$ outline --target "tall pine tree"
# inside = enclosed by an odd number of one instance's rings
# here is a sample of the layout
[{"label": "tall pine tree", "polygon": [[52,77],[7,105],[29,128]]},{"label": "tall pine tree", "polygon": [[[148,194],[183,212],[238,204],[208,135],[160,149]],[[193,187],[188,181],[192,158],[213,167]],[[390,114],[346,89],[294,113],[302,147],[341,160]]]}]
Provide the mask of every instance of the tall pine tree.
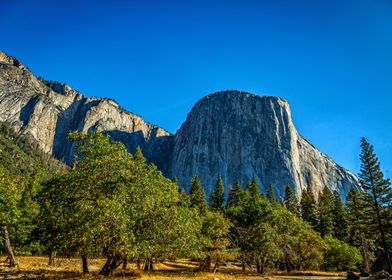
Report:
[{"label": "tall pine tree", "polygon": [[267,189],[266,193],[266,197],[269,201],[274,203],[277,202],[276,196],[275,195],[274,188],[272,184],[271,183]]},{"label": "tall pine tree", "polygon": [[204,189],[201,184],[200,180],[198,176],[197,176],[192,179],[190,188],[189,197],[191,207],[197,208],[201,214],[205,214],[207,211],[207,206],[205,198],[205,194]]},{"label": "tall pine tree", "polygon": [[310,184],[309,184],[306,190],[303,190],[302,193],[300,205],[301,213],[301,219],[307,222],[314,227],[318,226],[317,225],[316,206],[316,201],[312,190]]},{"label": "tall pine tree", "polygon": [[253,176],[252,181],[247,183],[247,190],[251,196],[252,197],[255,199],[258,199],[260,196],[261,195],[259,186],[256,179],[256,176]]},{"label": "tall pine tree", "polygon": [[298,216],[300,216],[299,203],[297,198],[295,194],[292,190],[290,186],[290,185],[287,184],[285,189],[284,206],[290,211]]},{"label": "tall pine tree", "polygon": [[390,205],[391,193],[390,183],[389,179],[385,179],[383,174],[380,168],[380,164],[374,151],[373,146],[369,144],[365,138],[361,138],[361,147],[360,160],[361,162],[360,171],[358,175],[360,185],[365,192],[365,199],[369,207],[368,210],[376,222],[377,227],[376,228],[379,234],[384,252],[388,272],[392,273],[392,269],[391,258],[388,251],[388,247],[386,241],[385,232],[387,225],[387,212]]},{"label": "tall pine tree", "polygon": [[332,214],[333,218],[333,236],[338,239],[342,241],[347,242],[348,236],[348,218],[346,209],[344,205],[338,192],[336,189],[333,193],[334,202]]},{"label": "tall pine tree", "polygon": [[369,221],[368,216],[365,210],[365,206],[363,194],[356,189],[357,188],[352,188],[347,195],[346,201],[346,205],[348,216],[348,225],[349,223],[348,231],[349,235],[348,242],[352,245],[359,248],[364,261],[363,265],[363,269],[366,273],[370,273],[371,267],[371,262],[373,258],[373,255],[370,249],[373,241],[365,236],[370,234],[368,234],[369,226],[368,228]]},{"label": "tall pine tree", "polygon": [[224,210],[224,189],[223,182],[221,176],[218,176],[218,177],[215,188],[211,193],[209,203],[210,201],[210,208],[211,210],[222,211]]},{"label": "tall pine tree", "polygon": [[332,234],[333,230],[333,207],[334,201],[333,196],[331,192],[328,187],[324,187],[322,192],[319,196],[318,205],[318,212],[317,210],[318,218],[318,224],[317,229],[320,233],[322,237],[323,237],[327,235]]}]

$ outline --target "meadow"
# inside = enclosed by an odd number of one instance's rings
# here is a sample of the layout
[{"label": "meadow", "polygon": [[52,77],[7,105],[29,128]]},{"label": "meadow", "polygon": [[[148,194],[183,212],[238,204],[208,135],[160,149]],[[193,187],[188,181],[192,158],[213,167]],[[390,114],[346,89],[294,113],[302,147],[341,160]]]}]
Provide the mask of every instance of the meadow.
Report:
[{"label": "meadow", "polygon": [[[242,270],[239,264],[234,263],[227,266],[222,266],[217,273],[197,272],[198,264],[189,260],[181,259],[174,262],[169,261],[155,264],[155,270],[146,272],[142,270],[138,270],[135,263],[129,263],[126,270],[117,269],[114,274],[110,279],[149,279],[164,280],[168,279],[179,280],[189,279],[202,280],[213,280],[215,277],[221,280],[228,280],[241,279],[245,280],[268,279],[272,280],[279,279],[285,280],[294,279],[311,279],[315,280],[332,279],[345,279],[345,273],[337,273],[313,271],[294,271],[290,273],[286,273],[278,271],[270,271],[263,275],[257,274],[255,269]],[[80,258],[57,258],[54,266],[48,266],[48,258],[43,256],[25,256],[17,258],[18,262],[18,268],[11,269],[4,265],[0,267],[0,279],[54,279],[58,280],[63,279],[106,279],[108,278],[97,274],[105,261],[104,259],[98,259],[90,260],[89,265],[90,274],[83,274],[81,268],[82,264]]]}]

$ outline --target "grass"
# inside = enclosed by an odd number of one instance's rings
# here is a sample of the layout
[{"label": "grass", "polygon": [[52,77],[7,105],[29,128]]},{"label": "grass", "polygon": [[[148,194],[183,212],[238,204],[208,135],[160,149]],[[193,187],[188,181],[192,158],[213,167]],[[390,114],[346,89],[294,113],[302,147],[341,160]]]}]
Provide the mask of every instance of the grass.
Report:
[{"label": "grass", "polygon": [[[198,280],[212,280],[216,277],[221,280],[237,280],[241,279],[246,280],[268,279],[273,280],[279,279],[283,280],[288,279],[333,279],[340,276],[340,280],[343,274],[313,271],[285,273],[277,271],[271,272],[267,275],[263,276],[258,275],[255,271],[245,271],[244,273],[238,265],[222,266],[216,274],[197,272],[197,263],[186,260],[178,260],[175,262],[156,263],[153,272],[145,272],[137,269],[135,263],[129,263],[126,270],[117,269],[113,277],[108,279],[147,279],[166,280],[170,279],[177,280],[193,279]],[[74,258],[57,258],[55,266],[47,266],[48,257],[32,256],[17,257],[18,264],[18,268],[11,269],[4,265],[0,266],[0,279],[52,279],[57,280],[64,279],[107,279],[107,277],[98,276],[98,272],[106,260],[98,259],[90,260],[89,264],[90,274],[84,275],[81,271],[81,260]]]}]

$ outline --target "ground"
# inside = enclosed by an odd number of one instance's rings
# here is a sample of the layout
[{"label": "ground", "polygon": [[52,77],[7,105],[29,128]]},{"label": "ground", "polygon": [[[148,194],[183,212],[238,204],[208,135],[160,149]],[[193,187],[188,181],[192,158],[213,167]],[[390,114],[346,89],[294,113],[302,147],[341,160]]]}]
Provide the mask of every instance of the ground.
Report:
[{"label": "ground", "polygon": [[[258,275],[253,271],[242,272],[241,268],[235,265],[223,266],[216,274],[195,272],[197,264],[188,260],[178,260],[175,262],[167,262],[155,264],[155,271],[151,272],[145,272],[136,269],[136,264],[130,263],[126,270],[117,269],[115,275],[109,279],[143,279],[170,280],[168,279],[179,280],[191,279],[200,280],[212,280],[216,277],[221,280],[256,280],[260,279],[264,280],[271,279],[269,280],[308,279],[316,280],[339,279],[345,279],[345,273],[331,273],[310,271],[308,272],[293,272],[289,274],[281,272],[275,271],[263,276]],[[15,269],[11,269],[3,265],[0,268],[0,279],[53,279],[57,280],[64,279],[108,279],[97,275],[98,271],[103,265],[105,259],[98,259],[90,260],[89,269],[90,267],[90,274],[84,276],[81,272],[81,260],[72,258],[57,258],[55,266],[51,267],[47,265],[48,257],[36,257],[38,256],[28,257],[25,256],[17,258],[19,268]]]}]

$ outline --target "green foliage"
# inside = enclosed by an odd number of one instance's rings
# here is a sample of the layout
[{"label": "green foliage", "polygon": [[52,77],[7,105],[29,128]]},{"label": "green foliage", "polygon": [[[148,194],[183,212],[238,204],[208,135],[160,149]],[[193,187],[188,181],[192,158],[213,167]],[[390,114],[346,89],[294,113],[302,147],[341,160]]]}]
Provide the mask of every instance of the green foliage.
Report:
[{"label": "green foliage", "polygon": [[236,182],[233,189],[231,191],[229,188],[229,192],[228,199],[226,207],[228,208],[236,206],[238,206],[239,203],[242,198],[243,194],[244,193],[242,189],[239,181],[236,181]]},{"label": "green foliage", "polygon": [[247,183],[246,188],[246,189],[251,197],[256,200],[261,196],[260,189],[260,188],[257,182],[256,176],[253,176],[252,181]]},{"label": "green foliage", "polygon": [[276,199],[274,188],[272,184],[271,183],[267,189],[266,193],[266,197],[269,201],[274,203],[279,201],[277,199],[277,197]]},{"label": "green foliage", "polygon": [[[35,220],[39,212],[39,206],[36,200],[36,196],[41,187],[41,181],[49,179],[53,173],[65,168],[62,164],[41,151],[36,144],[24,136],[16,134],[6,123],[0,123],[0,168],[2,171],[3,180],[10,182],[10,188],[16,188],[13,190],[18,197],[16,206],[18,214],[13,216],[13,221],[8,227],[13,245],[17,254],[30,254],[41,250],[42,247],[36,239],[33,233],[38,229]],[[10,207],[10,213],[13,213]]]},{"label": "green foliage", "polygon": [[50,249],[72,254],[79,254],[115,256],[119,255],[134,258],[149,258],[153,256],[171,257],[191,252],[194,248],[196,242],[195,235],[201,228],[201,222],[197,222],[198,213],[187,209],[180,205],[177,187],[171,180],[167,179],[152,165],[147,165],[141,156],[136,157],[128,153],[122,144],[115,142],[110,142],[108,137],[100,133],[85,134],[78,132],[70,133],[69,139],[76,142],[76,155],[78,160],[73,168],[68,172],[57,176],[45,185],[41,195],[42,236],[46,237]]},{"label": "green foliage", "polygon": [[324,187],[322,192],[319,196],[318,206],[317,204],[318,210],[317,212],[318,216],[317,223],[318,223],[316,228],[320,233],[322,237],[332,234],[333,228],[333,211],[334,199],[332,194],[328,187]]},{"label": "green foliage", "polygon": [[300,204],[301,214],[301,218],[315,228],[318,224],[317,220],[316,209],[316,201],[312,190],[310,185],[308,185],[307,189],[302,191],[302,194]]},{"label": "green foliage", "polygon": [[358,270],[363,261],[360,252],[357,248],[353,247],[346,243],[337,239],[332,237],[331,235],[327,235],[324,239],[327,244],[329,248],[326,252],[324,258],[324,262],[323,267],[327,270],[341,271]]},{"label": "green foliage", "polygon": [[346,242],[348,241],[348,216],[347,211],[344,205],[338,192],[335,190],[333,193],[334,200],[333,211],[332,209],[333,223],[333,237]]},{"label": "green foliage", "polygon": [[246,263],[256,263],[258,268],[259,272],[263,272],[266,268],[280,262],[286,263],[286,267],[317,268],[322,261],[322,253],[326,249],[326,245],[318,234],[306,223],[302,221],[292,213],[276,203],[272,203],[260,196],[256,200],[247,189],[237,205],[228,209],[228,216],[233,222],[231,233],[234,247],[238,248],[241,255],[241,259]]},{"label": "green foliage", "polygon": [[207,212],[207,206],[205,198],[205,194],[204,189],[201,184],[200,180],[198,176],[197,176],[192,179],[190,188],[189,197],[191,207],[198,209],[201,214],[203,214]]},{"label": "green foliage", "polygon": [[290,186],[291,185],[286,185],[285,191],[285,195],[283,203],[287,210],[288,210],[298,216],[300,216],[300,214],[299,203],[296,195],[292,190]]},{"label": "green foliage", "polygon": [[221,176],[219,176],[216,183],[215,189],[211,192],[209,200],[210,204],[210,208],[211,210],[223,212],[224,208],[224,189],[223,182]]},{"label": "green foliage", "polygon": [[360,185],[364,191],[364,199],[367,215],[368,213],[369,218],[375,222],[368,224],[369,231],[375,236],[379,237],[381,245],[383,248],[386,265],[385,269],[392,273],[392,261],[389,252],[386,233],[390,229],[388,221],[391,204],[392,193],[391,184],[389,179],[385,179],[380,167],[380,164],[374,151],[373,146],[369,144],[365,138],[361,138],[361,147],[360,160],[361,162],[360,171],[358,175]]}]

